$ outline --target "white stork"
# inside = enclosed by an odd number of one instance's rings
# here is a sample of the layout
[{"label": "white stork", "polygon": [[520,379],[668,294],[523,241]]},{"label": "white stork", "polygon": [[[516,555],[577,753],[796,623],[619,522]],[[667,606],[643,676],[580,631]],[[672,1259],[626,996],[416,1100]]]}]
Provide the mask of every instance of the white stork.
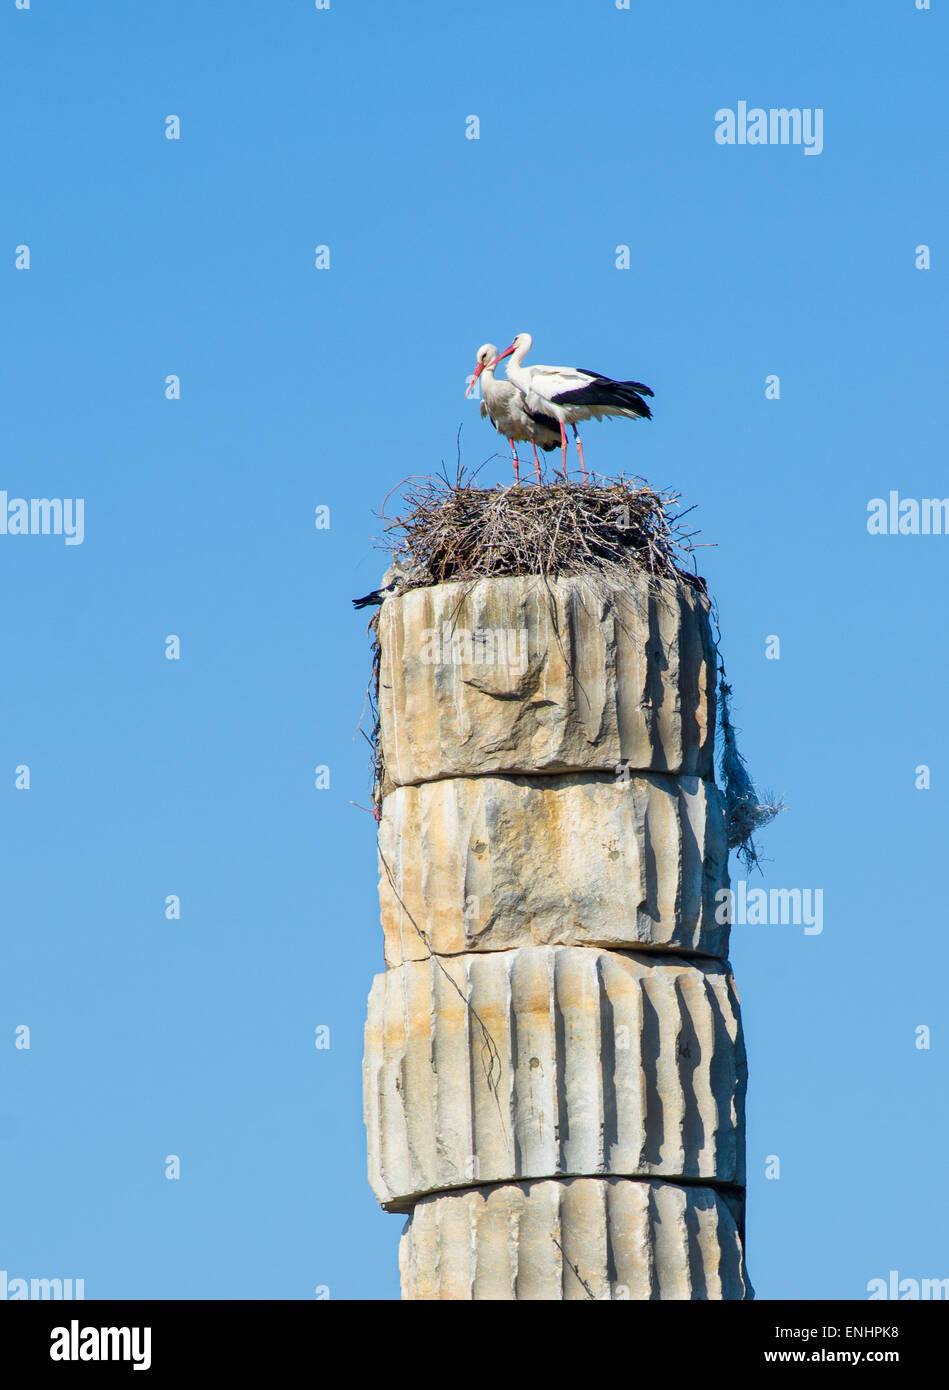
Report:
[{"label": "white stork", "polygon": [[552,416],[528,410],[523,393],[509,381],[500,381],[495,378],[494,369],[499,359],[497,346],[489,343],[481,346],[476,353],[476,367],[466,393],[467,398],[478,379],[482,380],[481,416],[489,418],[497,431],[508,438],[511,447],[516,481],[519,482],[519,463],[514,441],[530,441],[533,451],[538,484],[542,481],[536,444],[548,453],[560,444],[560,424]]},{"label": "white stork", "polygon": [[528,412],[552,416],[559,426],[559,440],[562,450],[564,478],[567,474],[566,462],[567,444],[565,423],[572,426],[585,482],[586,476],[582,446],[576,426],[576,421],[617,416],[631,419],[652,418],[650,409],[643,396],[653,396],[652,390],[639,382],[614,380],[592,371],[575,368],[538,365],[524,367],[524,359],[532,346],[532,336],[527,333],[519,333],[498,360],[510,356],[506,374],[509,382],[523,394]]}]

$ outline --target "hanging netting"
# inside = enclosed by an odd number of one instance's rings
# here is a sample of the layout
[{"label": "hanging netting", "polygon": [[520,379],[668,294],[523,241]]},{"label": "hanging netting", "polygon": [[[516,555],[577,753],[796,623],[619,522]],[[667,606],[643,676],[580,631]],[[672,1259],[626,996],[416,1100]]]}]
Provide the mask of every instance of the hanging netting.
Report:
[{"label": "hanging netting", "polygon": [[748,772],[745,761],[737,747],[735,728],[731,720],[730,699],[733,689],[726,683],[724,665],[720,663],[719,698],[719,725],[722,736],[720,766],[726,806],[726,819],[729,849],[736,849],[739,858],[747,868],[758,867],[758,852],[754,842],[754,834],[770,823],[786,807],[783,799],[774,797],[769,793],[759,793]]}]

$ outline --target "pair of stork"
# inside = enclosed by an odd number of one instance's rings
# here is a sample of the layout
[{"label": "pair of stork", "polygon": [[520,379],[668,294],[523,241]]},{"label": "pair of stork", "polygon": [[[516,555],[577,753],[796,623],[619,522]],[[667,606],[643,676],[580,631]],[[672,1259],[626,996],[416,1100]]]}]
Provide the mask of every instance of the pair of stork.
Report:
[{"label": "pair of stork", "polygon": [[[480,377],[482,381],[481,417],[488,417],[498,432],[507,437],[511,446],[516,481],[520,483],[519,464],[515,442],[531,442],[538,484],[542,482],[537,446],[546,452],[561,447],[563,476],[567,479],[567,425],[572,426],[584,482],[586,474],[582,445],[576,425],[580,421],[616,416],[633,419],[652,418],[645,396],[653,397],[651,389],[639,382],[620,382],[588,370],[538,365],[524,366],[524,359],[532,347],[531,334],[520,333],[502,354],[493,344],[485,344],[477,350],[476,367],[466,393],[467,397]],[[495,379],[495,368],[504,358],[510,358],[505,381]]]}]

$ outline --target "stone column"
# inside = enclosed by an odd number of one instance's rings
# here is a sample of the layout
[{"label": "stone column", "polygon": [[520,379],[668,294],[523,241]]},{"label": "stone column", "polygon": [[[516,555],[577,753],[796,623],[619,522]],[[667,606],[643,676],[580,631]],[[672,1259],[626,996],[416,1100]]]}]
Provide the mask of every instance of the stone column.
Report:
[{"label": "stone column", "polygon": [[380,894],[386,970],[373,981],[363,1067],[370,1184],[385,1210],[408,1214],[399,1254],[404,1299],[739,1299],[752,1297],[743,1254],[745,1056],[720,891],[728,886],[724,802],[714,780],[715,662],[707,599],[696,585],[632,573],[625,579],[503,577],[415,589],[384,601],[378,618],[381,785]]}]

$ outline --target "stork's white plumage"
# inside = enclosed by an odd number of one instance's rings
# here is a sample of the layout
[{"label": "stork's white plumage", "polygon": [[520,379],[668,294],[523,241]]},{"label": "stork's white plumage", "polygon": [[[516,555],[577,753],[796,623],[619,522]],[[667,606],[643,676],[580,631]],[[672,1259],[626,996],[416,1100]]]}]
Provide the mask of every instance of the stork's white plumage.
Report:
[{"label": "stork's white plumage", "polygon": [[643,397],[654,395],[643,383],[630,381],[620,382],[585,369],[540,365],[524,366],[524,359],[532,346],[532,336],[521,332],[500,357],[510,357],[506,378],[524,395],[526,407],[532,414],[545,414],[558,422],[563,459],[563,471],[566,478],[566,457],[567,445],[565,425],[570,424],[573,429],[584,481],[586,477],[582,446],[576,426],[578,421],[615,416],[632,419],[651,418],[651,410]]},{"label": "stork's white plumage", "polygon": [[536,450],[537,445],[548,452],[556,448],[560,442],[560,423],[552,416],[533,412],[528,408],[524,394],[511,382],[496,379],[494,369],[499,358],[497,346],[489,343],[479,347],[476,357],[476,368],[466,393],[467,397],[480,377],[482,398],[480,410],[483,418],[489,418],[497,431],[507,438],[511,446],[516,480],[519,481],[519,463],[514,441],[531,443],[538,483],[542,482],[540,464]]}]

